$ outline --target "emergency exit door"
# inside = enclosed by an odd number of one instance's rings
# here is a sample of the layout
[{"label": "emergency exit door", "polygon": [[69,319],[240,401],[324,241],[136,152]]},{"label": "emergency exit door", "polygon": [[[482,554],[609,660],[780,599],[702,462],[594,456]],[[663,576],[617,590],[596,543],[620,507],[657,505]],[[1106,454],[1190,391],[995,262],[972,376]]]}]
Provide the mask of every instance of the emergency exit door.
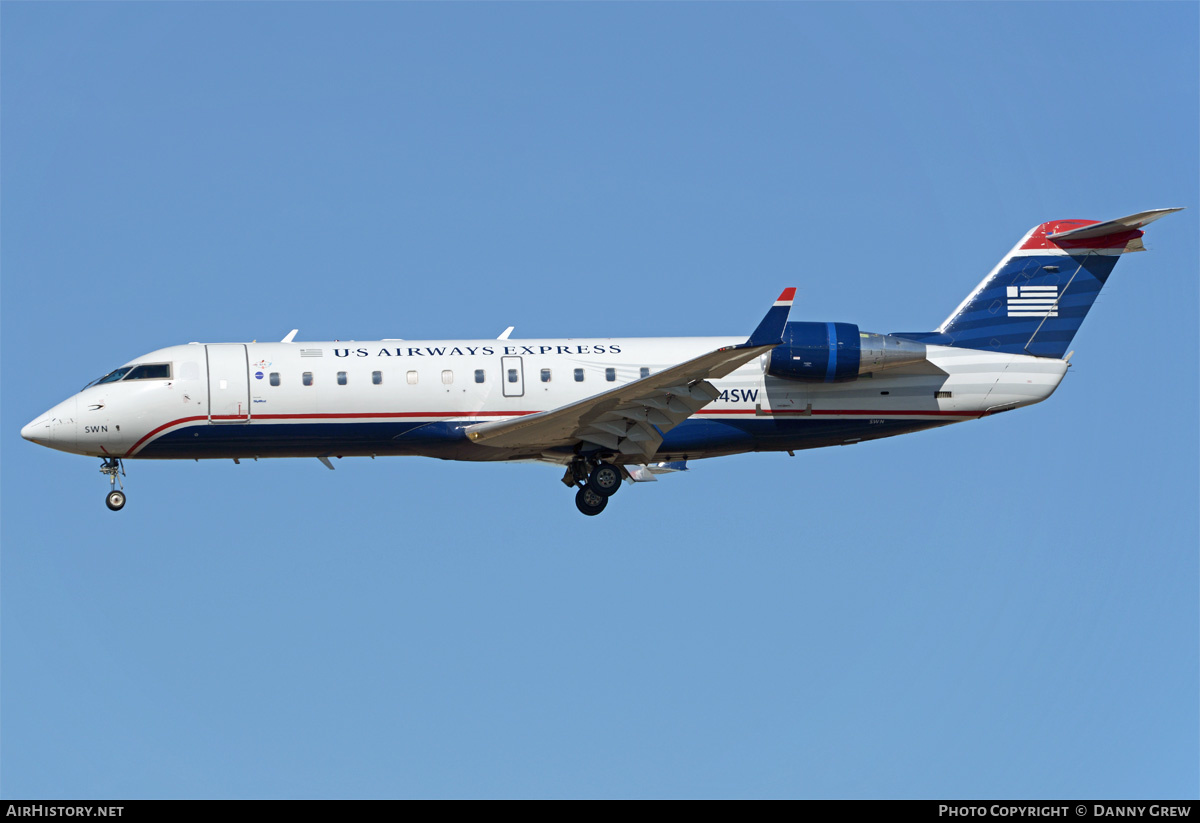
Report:
[{"label": "emergency exit door", "polygon": [[518,356],[505,356],[501,358],[502,364],[501,375],[504,397],[520,397],[524,394],[523,371],[522,358]]}]

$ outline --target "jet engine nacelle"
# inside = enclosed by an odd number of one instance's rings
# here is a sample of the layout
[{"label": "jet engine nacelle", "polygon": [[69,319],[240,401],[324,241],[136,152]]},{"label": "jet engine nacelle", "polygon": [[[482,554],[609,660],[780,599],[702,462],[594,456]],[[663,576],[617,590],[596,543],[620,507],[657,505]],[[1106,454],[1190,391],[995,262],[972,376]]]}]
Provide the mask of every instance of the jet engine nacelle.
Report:
[{"label": "jet engine nacelle", "polygon": [[860,375],[926,361],[926,345],[903,338],[860,331],[857,325],[844,323],[788,322],[785,327],[782,344],[771,351],[767,364],[767,373],[778,378],[808,382],[843,382],[857,379]]}]

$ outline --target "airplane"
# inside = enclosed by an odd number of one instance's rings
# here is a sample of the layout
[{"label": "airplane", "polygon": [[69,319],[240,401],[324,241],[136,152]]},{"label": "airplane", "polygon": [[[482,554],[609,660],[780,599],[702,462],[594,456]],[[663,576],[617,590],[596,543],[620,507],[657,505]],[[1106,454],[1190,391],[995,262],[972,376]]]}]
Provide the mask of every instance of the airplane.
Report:
[{"label": "airplane", "polygon": [[125,507],[124,464],[127,460],[309,457],[332,469],[331,457],[413,455],[468,461],[539,461],[560,466],[582,514],[597,516],[623,484],[653,481],[698,459],[758,451],[788,451],[858,443],[981,418],[1040,402],[1051,396],[1068,370],[1071,341],[1122,253],[1144,251],[1142,228],[1179,208],[1150,210],[1109,221],[1056,220],[1032,228],[935,331],[876,334],[844,322],[789,321],[795,288],[785,289],[748,337],[510,340],[511,326],[496,339],[297,342],[295,329],[278,343],[190,343],[151,351],[102,376],[23,427],[21,437],[53,449],[100,458],[110,486],[105,505],[115,512]]}]

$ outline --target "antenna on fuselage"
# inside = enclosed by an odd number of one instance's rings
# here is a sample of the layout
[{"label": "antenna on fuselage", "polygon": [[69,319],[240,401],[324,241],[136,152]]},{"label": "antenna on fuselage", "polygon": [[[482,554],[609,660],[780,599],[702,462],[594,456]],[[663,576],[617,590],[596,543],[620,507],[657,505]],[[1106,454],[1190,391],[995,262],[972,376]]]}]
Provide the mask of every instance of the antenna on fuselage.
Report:
[{"label": "antenna on fuselage", "polygon": [[282,339],[281,343],[289,343],[293,342],[294,338],[298,332],[298,329],[293,329]]},{"label": "antenna on fuselage", "polygon": [[505,340],[509,339],[510,334],[514,331],[515,327],[514,326],[510,326],[495,339],[501,340]]}]

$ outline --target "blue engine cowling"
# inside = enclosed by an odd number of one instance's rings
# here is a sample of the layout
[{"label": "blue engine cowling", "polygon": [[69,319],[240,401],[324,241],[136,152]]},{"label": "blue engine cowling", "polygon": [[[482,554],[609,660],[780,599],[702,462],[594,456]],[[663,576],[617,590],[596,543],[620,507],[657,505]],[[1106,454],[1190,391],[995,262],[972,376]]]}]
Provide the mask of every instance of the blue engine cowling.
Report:
[{"label": "blue engine cowling", "polygon": [[838,382],[856,379],[859,373],[860,353],[858,325],[843,323],[787,322],[783,334],[783,343],[771,352],[768,373],[780,378],[813,382]]},{"label": "blue engine cowling", "polygon": [[860,332],[858,325],[843,323],[788,322],[785,326],[781,345],[772,350],[767,368],[767,373],[778,378],[810,382],[843,382],[857,379],[860,375],[920,362],[926,359],[925,344],[888,335]]}]

